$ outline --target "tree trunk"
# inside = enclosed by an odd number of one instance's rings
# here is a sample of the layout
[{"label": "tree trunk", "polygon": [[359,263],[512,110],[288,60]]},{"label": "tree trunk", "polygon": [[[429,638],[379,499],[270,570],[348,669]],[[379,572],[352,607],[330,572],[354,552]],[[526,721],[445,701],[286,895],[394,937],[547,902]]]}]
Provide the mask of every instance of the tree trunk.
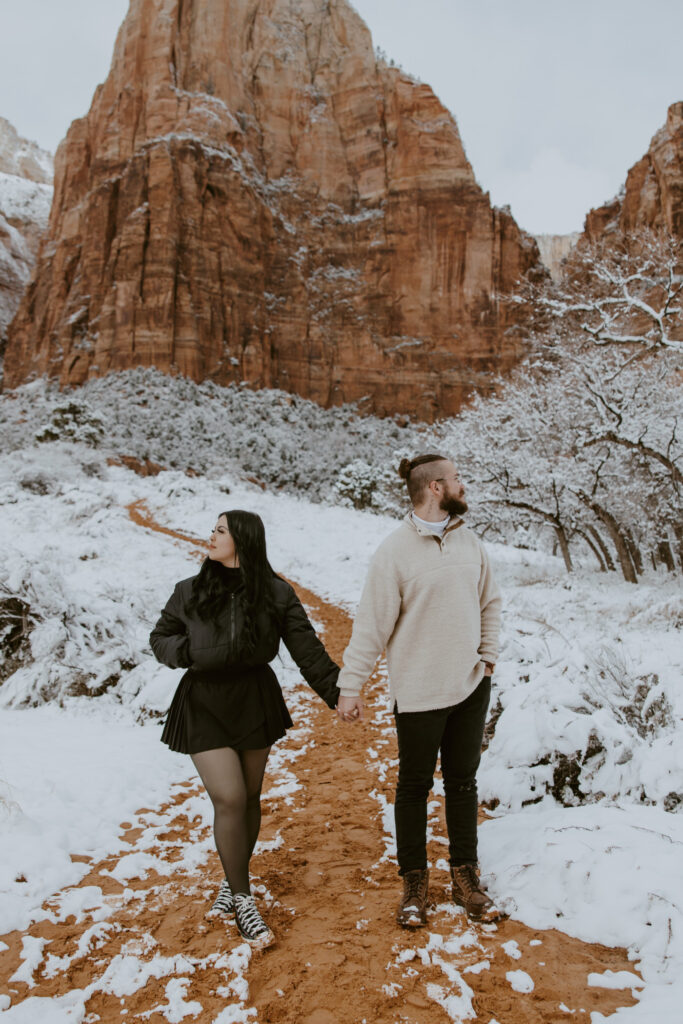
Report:
[{"label": "tree trunk", "polygon": [[561,526],[556,525],[554,528],[557,540],[559,544],[567,571],[572,573],[573,567],[570,552],[569,545],[565,531]]},{"label": "tree trunk", "polygon": [[605,527],[614,545],[624,579],[634,584],[638,582],[636,571],[627,542],[623,535],[615,518],[597,502],[583,492],[579,492],[578,496],[583,503],[592,510]]},{"label": "tree trunk", "polygon": [[675,562],[672,549],[669,541],[665,539],[658,543],[656,554],[660,562],[666,565],[669,572],[675,572]]},{"label": "tree trunk", "polygon": [[587,531],[593,538],[604,559],[607,570],[611,571],[615,571],[615,566],[609,550],[603,540],[600,534],[593,524],[587,524]]},{"label": "tree trunk", "polygon": [[595,556],[601,572],[607,572],[607,567],[601,551],[588,534],[582,530],[578,530],[579,535],[582,536]]},{"label": "tree trunk", "polygon": [[681,569],[683,569],[683,526],[675,523],[673,529],[678,545],[678,558]]},{"label": "tree trunk", "polygon": [[518,508],[526,510],[538,517],[544,522],[551,525],[561,549],[567,571],[572,573],[573,569],[569,548],[569,545],[566,533],[559,517],[545,510],[537,508],[529,503],[506,500],[503,503],[509,507]]},{"label": "tree trunk", "polygon": [[638,575],[642,575],[643,571],[643,562],[641,553],[633,538],[631,531],[628,527],[624,527],[622,531],[623,535],[631,556],[635,570]]}]

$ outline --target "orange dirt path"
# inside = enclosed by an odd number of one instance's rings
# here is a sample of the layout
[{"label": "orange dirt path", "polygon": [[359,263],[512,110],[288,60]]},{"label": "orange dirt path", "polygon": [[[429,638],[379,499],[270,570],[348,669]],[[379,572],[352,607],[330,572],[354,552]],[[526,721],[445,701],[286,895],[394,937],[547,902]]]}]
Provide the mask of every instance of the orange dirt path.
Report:
[{"label": "orange dirt path", "polygon": [[[257,1024],[443,1024],[455,1019],[462,980],[471,988],[476,1020],[485,1024],[552,1024],[572,1018],[587,1020],[596,1009],[605,1015],[634,1002],[630,992],[588,988],[588,972],[634,970],[624,950],[579,942],[557,931],[535,931],[512,919],[488,926],[473,925],[448,901],[447,872],[433,869],[431,891],[434,906],[426,929],[413,934],[400,930],[393,920],[400,887],[395,865],[386,859],[377,790],[392,800],[396,751],[381,669],[367,687],[368,714],[363,725],[343,726],[309,690],[302,721],[311,731],[296,730],[281,742],[291,749],[289,767],[301,785],[290,797],[272,791],[266,778],[261,840],[275,848],[256,854],[252,865],[257,881],[268,888],[264,911],[278,938],[275,947],[249,958],[233,924],[203,917],[222,876],[213,850],[206,865],[190,872],[182,864],[183,852],[207,840],[209,829],[194,815],[196,787],[184,784],[168,804],[154,811],[140,810],[137,823],[121,825],[132,850],[149,824],[163,822],[146,849],[164,862],[166,874],[151,867],[147,876],[121,882],[112,877],[121,856],[94,863],[78,888],[100,887],[109,913],[98,927],[98,911],[33,924],[27,932],[1,936],[9,948],[0,954],[1,975],[8,980],[21,965],[22,942],[27,936],[45,940],[44,957],[33,973],[33,987],[16,980],[2,986],[15,1004],[29,997],[55,997],[92,986],[86,1003],[87,1021],[119,1022],[142,1014],[153,1024],[167,1021],[160,1008],[169,1004],[169,980],[185,977],[184,999],[201,1003],[201,1011],[182,1019],[213,1022],[230,1006],[229,1020]],[[298,585],[299,595],[320,627],[331,655],[339,661],[350,634],[349,615]],[[129,996],[105,976],[109,966],[126,958],[153,966],[153,958],[182,958],[171,971],[146,978]],[[141,501],[128,508],[133,521],[201,551],[202,541],[157,525]],[[444,857],[442,811],[429,819],[435,835],[429,847],[432,864]],[[529,995],[514,991],[505,973],[524,970],[535,982]],[[514,960],[502,947],[514,939],[521,955]],[[60,893],[45,906],[57,908]]]}]

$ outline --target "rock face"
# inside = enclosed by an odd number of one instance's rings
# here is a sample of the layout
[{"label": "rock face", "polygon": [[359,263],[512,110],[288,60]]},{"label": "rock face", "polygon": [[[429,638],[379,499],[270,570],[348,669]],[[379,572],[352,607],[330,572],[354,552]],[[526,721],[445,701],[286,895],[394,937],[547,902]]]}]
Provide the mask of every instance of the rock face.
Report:
[{"label": "rock face", "polygon": [[647,153],[629,170],[624,188],[618,196],[601,207],[590,211],[586,218],[583,237],[591,241],[597,240],[607,233],[617,231],[627,233],[644,228],[666,232],[683,240],[683,101],[669,106],[666,124],[654,135]]},{"label": "rock face", "polygon": [[454,120],[428,87],[376,59],[368,29],[346,0],[133,0],[118,36],[109,78],[97,90],[88,116],[73,123],[56,156],[55,200],[39,263],[10,332],[5,368],[5,387],[47,373],[71,385],[110,371],[142,365],[224,383],[244,379],[255,387],[281,387],[327,405],[355,400],[372,413],[406,412],[427,420],[457,411],[466,393],[516,362],[522,350],[508,307],[498,301],[539,258],[535,242],[477,186]]},{"label": "rock face", "polygon": [[563,263],[574,247],[580,236],[578,232],[559,235],[543,234],[534,236],[538,246],[541,260],[544,265],[549,271],[554,281],[559,281],[562,276]]},{"label": "rock face", "polygon": [[0,172],[18,177],[42,184],[51,186],[53,178],[53,158],[51,154],[40,147],[35,143],[20,136],[14,127],[7,119],[0,117]]},{"label": "rock face", "polygon": [[52,156],[33,143],[20,137],[12,125],[5,118],[0,118],[0,356],[4,350],[8,325],[15,314],[32,271],[41,238],[47,226],[52,194]]}]

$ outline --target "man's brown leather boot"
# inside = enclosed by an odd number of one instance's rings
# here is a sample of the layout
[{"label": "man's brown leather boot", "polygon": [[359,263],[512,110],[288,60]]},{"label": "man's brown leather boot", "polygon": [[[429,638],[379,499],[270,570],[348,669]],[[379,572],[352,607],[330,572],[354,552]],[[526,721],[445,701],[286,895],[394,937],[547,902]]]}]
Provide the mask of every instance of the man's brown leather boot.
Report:
[{"label": "man's brown leather boot", "polygon": [[397,912],[397,923],[405,928],[418,928],[426,925],[426,914],[429,874],[428,869],[416,869],[406,872],[403,876],[404,890],[402,899]]},{"label": "man's brown leather boot", "polygon": [[457,866],[451,866],[451,876],[453,885],[452,892],[453,901],[464,908],[469,918],[476,921],[484,921],[488,922],[498,920],[502,915],[500,911],[496,909],[491,899],[482,889],[477,870],[475,864],[464,864]]}]

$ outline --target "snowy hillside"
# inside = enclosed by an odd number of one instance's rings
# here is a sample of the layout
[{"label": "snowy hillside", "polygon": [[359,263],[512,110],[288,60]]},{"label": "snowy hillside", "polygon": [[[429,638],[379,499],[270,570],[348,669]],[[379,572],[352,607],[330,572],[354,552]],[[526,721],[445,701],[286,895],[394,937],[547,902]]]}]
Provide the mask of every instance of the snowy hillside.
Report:
[{"label": "snowy hillside", "polygon": [[324,501],[383,511],[401,507],[404,488],[395,471],[402,455],[435,442],[432,431],[401,418],[383,420],[360,416],[352,405],[326,410],[308,400],[276,390],[254,391],[245,386],[219,387],[146,369],[119,373],[86,382],[82,387],[64,392],[41,379],[5,394],[0,404],[0,433],[5,451],[20,449],[37,437],[48,444],[57,438],[79,440],[106,455],[132,457],[164,468],[203,473],[231,472],[252,478],[271,488]]}]

